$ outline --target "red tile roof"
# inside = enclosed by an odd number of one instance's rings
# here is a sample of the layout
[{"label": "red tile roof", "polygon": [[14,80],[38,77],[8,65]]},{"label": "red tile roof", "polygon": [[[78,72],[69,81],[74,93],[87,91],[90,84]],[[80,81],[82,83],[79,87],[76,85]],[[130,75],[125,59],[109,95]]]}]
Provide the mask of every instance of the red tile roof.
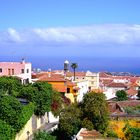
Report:
[{"label": "red tile roof", "polygon": [[113,82],[105,86],[110,87],[117,87],[120,88],[118,87],[124,88],[128,87],[126,85],[122,83],[117,83]]},{"label": "red tile roof", "polygon": [[41,72],[43,73],[39,73],[37,74],[32,76],[33,78],[37,78],[38,80],[39,81],[55,82],[53,81],[61,82],[65,82],[66,80],[65,81],[64,76],[58,74],[54,74],[47,72]]},{"label": "red tile roof", "polygon": [[[75,72],[75,76],[81,76],[82,77],[86,76],[86,72]],[[74,73],[72,72],[67,72],[66,75],[68,77],[70,77],[74,75]]]},{"label": "red tile roof", "polygon": [[131,101],[127,100],[128,101],[120,101],[116,103],[122,107],[126,107],[130,106],[133,107],[131,106],[136,106],[140,105],[140,100],[129,100]]},{"label": "red tile roof", "polygon": [[84,128],[81,128],[81,129],[77,135],[77,137],[76,135],[77,140],[83,140],[90,139],[90,140],[98,137],[98,138],[102,136],[101,133],[95,130],[92,130],[90,131]]},{"label": "red tile roof", "polygon": [[131,88],[126,91],[129,96],[137,95],[138,93],[138,91],[133,88]]}]

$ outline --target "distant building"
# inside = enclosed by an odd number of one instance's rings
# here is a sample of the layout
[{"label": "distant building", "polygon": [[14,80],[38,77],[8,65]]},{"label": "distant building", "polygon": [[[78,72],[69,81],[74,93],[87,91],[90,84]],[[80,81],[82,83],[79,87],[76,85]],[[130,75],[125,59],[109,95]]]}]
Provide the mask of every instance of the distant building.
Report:
[{"label": "distant building", "polygon": [[26,63],[23,59],[21,62],[0,62],[0,76],[15,76],[20,78],[23,84],[28,83],[32,82],[31,81],[31,63],[27,62]]}]

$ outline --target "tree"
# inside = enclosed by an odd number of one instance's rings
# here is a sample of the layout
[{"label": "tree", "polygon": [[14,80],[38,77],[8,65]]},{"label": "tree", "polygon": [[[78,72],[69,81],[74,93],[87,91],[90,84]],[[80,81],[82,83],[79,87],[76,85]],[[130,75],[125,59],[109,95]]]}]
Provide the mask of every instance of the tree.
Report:
[{"label": "tree", "polygon": [[69,99],[60,93],[55,91],[52,97],[52,99],[51,110],[54,116],[59,116],[62,110],[63,109],[67,106],[70,105],[71,101],[70,103],[70,99]]},{"label": "tree", "polygon": [[20,79],[19,79],[16,77],[10,77],[2,76],[4,77],[0,77],[0,93],[3,94],[8,94],[13,96],[17,96],[19,91],[20,90],[22,85]]},{"label": "tree", "polygon": [[108,125],[109,117],[108,108],[105,96],[103,93],[99,93],[91,92],[86,94],[85,93],[83,100],[81,104],[81,109],[83,112],[83,119],[85,119],[85,117],[88,121],[89,119],[88,123],[92,122],[92,123],[94,127],[94,129],[95,129],[100,132],[103,133],[106,131]]},{"label": "tree", "polygon": [[13,128],[5,122],[1,120],[0,121],[0,139],[3,140],[14,140],[15,136],[15,132]]},{"label": "tree", "polygon": [[36,133],[35,132],[33,140],[56,140],[56,137],[51,135],[44,131],[40,131]]},{"label": "tree", "polygon": [[6,123],[10,125],[16,130],[18,126],[18,124],[17,120],[19,119],[19,115],[21,112],[23,107],[18,100],[14,97],[6,95],[1,95],[0,98],[0,119],[5,121]]},{"label": "tree", "polygon": [[119,101],[123,101],[128,99],[127,94],[124,90],[119,90],[116,92],[117,100]]},{"label": "tree", "polygon": [[71,66],[73,70],[74,74],[74,82],[75,80],[75,71],[78,66],[77,63],[72,63]]},{"label": "tree", "polygon": [[123,129],[126,139],[133,140],[139,140],[140,138],[140,128],[136,128],[131,126],[128,124],[127,123]]},{"label": "tree", "polygon": [[46,82],[37,82],[32,85],[36,90],[36,91],[33,96],[31,101],[35,103],[36,108],[35,109],[35,115],[40,116],[44,115],[46,113],[44,112],[49,112],[51,109],[52,99],[52,95],[53,97],[54,92],[51,85]]},{"label": "tree", "polygon": [[75,104],[73,104],[69,106],[61,111],[60,116],[59,125],[58,129],[59,127],[59,136],[60,138],[58,139],[67,139],[67,140],[71,139],[71,136],[75,135],[80,130],[81,126],[81,121],[80,116],[81,118],[81,112],[77,105]]}]

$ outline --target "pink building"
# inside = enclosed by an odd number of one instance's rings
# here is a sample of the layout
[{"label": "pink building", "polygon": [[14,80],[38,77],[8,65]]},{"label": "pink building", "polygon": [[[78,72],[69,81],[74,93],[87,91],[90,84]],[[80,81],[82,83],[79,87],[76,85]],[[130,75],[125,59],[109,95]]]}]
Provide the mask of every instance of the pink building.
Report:
[{"label": "pink building", "polygon": [[20,78],[21,78],[22,82],[23,83],[27,83],[29,82],[30,84],[31,80],[31,63],[25,62],[23,59],[22,62],[0,62],[0,76],[16,76]]}]

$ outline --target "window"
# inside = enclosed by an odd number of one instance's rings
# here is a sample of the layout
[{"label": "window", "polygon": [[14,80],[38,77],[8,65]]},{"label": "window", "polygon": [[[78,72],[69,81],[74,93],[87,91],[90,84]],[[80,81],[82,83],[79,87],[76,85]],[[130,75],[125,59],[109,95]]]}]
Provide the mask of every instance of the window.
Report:
[{"label": "window", "polygon": [[12,75],[14,75],[14,69],[12,69]]},{"label": "window", "polygon": [[8,69],[8,75],[11,75],[11,71],[12,70]]},{"label": "window", "polygon": [[2,73],[2,68],[0,68],[0,73]]},{"label": "window", "polygon": [[21,73],[24,73],[24,69],[21,69]]},{"label": "window", "polygon": [[27,69],[26,72],[29,73],[29,69]]},{"label": "window", "polygon": [[70,88],[67,88],[67,93],[70,93]]}]

